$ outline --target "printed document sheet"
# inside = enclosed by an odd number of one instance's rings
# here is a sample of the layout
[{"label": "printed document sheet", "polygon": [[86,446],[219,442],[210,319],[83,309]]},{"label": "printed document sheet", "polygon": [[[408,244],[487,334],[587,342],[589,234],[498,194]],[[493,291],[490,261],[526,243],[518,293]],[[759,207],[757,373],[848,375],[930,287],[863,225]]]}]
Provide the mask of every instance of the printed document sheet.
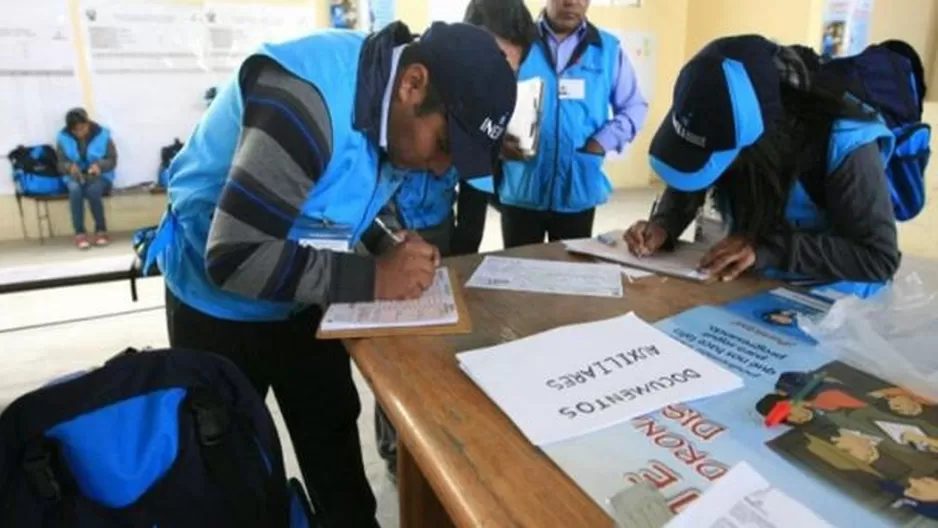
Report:
[{"label": "printed document sheet", "polygon": [[512,118],[507,127],[507,133],[517,138],[519,142],[519,149],[527,156],[533,156],[536,152],[539,131],[544,82],[542,78],[536,77],[518,83],[516,103]]},{"label": "printed document sheet", "polygon": [[462,368],[513,421],[534,444],[543,445],[599,430],[672,404],[720,394],[743,386],[740,378],[651,326],[632,313],[609,320],[563,327],[493,347],[464,353],[457,356]]},{"label": "printed document sheet", "polygon": [[715,482],[713,486],[677,517],[667,524],[664,528],[831,528],[831,525],[823,520],[809,509],[774,487],[748,464],[742,461],[725,475]]},{"label": "printed document sheet", "polygon": [[432,326],[458,323],[458,313],[449,274],[447,268],[438,268],[436,273],[433,284],[420,298],[406,301],[382,301],[355,303],[339,303],[331,305],[325,313],[320,327],[322,331],[333,331],[357,329]]},{"label": "printed document sheet", "polygon": [[622,271],[619,266],[610,264],[579,263],[487,256],[477,268],[468,282],[467,287],[557,294],[619,298],[623,296],[622,281]]},{"label": "printed document sheet", "polygon": [[622,237],[623,231],[614,231],[599,237],[608,242],[603,242],[597,239],[581,239],[565,241],[564,244],[568,252],[591,256],[601,259],[619,263],[630,267],[671,276],[699,281],[708,279],[707,275],[698,270],[700,260],[710,248],[708,245],[679,242],[674,251],[663,251],[649,257],[637,257],[631,253]]}]

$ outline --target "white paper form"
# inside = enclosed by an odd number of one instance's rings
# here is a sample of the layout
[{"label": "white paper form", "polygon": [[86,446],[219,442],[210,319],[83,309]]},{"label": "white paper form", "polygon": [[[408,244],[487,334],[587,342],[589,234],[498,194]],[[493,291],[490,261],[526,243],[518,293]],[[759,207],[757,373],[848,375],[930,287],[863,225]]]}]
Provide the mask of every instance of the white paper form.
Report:
[{"label": "white paper form", "polygon": [[467,283],[467,287],[571,295],[621,298],[623,294],[621,269],[618,265],[607,264],[577,263],[487,256],[477,268]]},{"label": "white paper form", "polygon": [[493,347],[464,353],[457,356],[462,368],[513,421],[533,444],[543,445],[592,432],[659,409],[667,405],[720,394],[743,386],[740,378],[643,321],[632,313],[599,322],[567,326]]},{"label": "white paper form", "polygon": [[706,280],[709,276],[698,271],[700,259],[711,249],[708,245],[684,243],[679,242],[674,251],[663,251],[648,257],[637,257],[629,251],[620,231],[614,231],[600,236],[611,243],[605,243],[595,239],[582,239],[563,241],[568,252],[586,255],[622,264],[630,267],[676,277],[700,281]]},{"label": "white paper form", "polygon": [[750,466],[746,462],[741,462],[725,475],[715,482],[713,486],[678,516],[668,523],[664,528],[828,528],[830,525],[806,507],[775,488]]},{"label": "white paper form", "polygon": [[508,124],[506,132],[519,139],[519,149],[527,156],[533,156],[536,152],[537,140],[539,136],[539,131],[544,82],[542,78],[536,77],[518,83],[516,104],[511,120]]},{"label": "white paper form", "polygon": [[360,329],[432,326],[458,323],[458,313],[450,278],[447,268],[438,268],[433,283],[420,298],[406,301],[380,301],[357,303],[339,303],[331,305],[325,313],[320,327],[321,331],[332,331]]}]

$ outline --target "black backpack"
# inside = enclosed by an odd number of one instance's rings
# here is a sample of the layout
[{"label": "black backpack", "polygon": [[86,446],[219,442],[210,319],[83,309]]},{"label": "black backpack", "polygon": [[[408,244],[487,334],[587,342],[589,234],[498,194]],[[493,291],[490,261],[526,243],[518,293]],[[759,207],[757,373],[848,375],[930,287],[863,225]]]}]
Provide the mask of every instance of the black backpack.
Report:
[{"label": "black backpack", "polygon": [[14,182],[18,194],[28,196],[45,196],[62,194],[66,192],[66,188],[57,168],[58,159],[55,149],[50,145],[44,145],[26,146],[20,145],[8,153],[7,157],[12,166]]},{"label": "black backpack", "polygon": [[97,369],[63,379],[18,398],[0,416],[0,526],[24,528],[191,527],[231,527],[238,528],[315,526],[315,520],[302,486],[294,480],[287,483],[278,434],[264,402],[234,364],[214,354],[169,349],[143,352],[127,351]]},{"label": "black backpack", "polygon": [[[925,83],[921,59],[912,47],[901,41],[894,40],[870,46],[858,55],[820,62],[813,73],[815,83],[834,93],[841,93],[878,113],[896,138],[894,151],[886,166],[886,173],[896,218],[900,221],[912,220],[923,208],[925,203],[925,174],[930,155],[931,127],[922,121],[923,105],[927,88]],[[830,134],[830,128],[820,132],[823,145]],[[813,199],[819,194],[817,189],[807,188]],[[827,160],[826,148],[821,159]]]}]

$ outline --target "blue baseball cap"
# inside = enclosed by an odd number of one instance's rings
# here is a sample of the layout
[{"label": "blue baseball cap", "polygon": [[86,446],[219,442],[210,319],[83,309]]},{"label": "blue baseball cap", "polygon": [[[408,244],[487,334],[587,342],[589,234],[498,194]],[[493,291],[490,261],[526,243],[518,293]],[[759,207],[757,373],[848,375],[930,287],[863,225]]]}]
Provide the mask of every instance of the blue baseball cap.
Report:
[{"label": "blue baseball cap", "polygon": [[762,36],[749,35],[717,39],[707,45],[682,68],[674,88],[672,107],[656,133],[650,145],[650,161],[652,169],[672,188],[688,192],[709,188],[736,160],[741,150],[756,143],[764,133],[782,114],[780,95],[780,80],[774,59],[779,47]]},{"label": "blue baseball cap", "polygon": [[461,178],[466,179],[491,175],[493,171],[494,152],[499,151],[505,130],[514,110],[518,79],[491,33],[469,24],[434,22],[419,39],[422,61],[429,71],[431,80],[438,90],[446,110],[451,154],[453,163]]}]

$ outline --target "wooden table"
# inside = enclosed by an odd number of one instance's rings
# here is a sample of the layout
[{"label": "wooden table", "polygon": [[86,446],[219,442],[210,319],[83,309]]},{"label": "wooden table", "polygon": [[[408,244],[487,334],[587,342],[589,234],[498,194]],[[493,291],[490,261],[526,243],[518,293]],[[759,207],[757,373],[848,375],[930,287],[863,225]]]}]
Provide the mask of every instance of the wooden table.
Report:
[{"label": "wooden table", "polygon": [[[346,341],[346,346],[400,435],[399,460],[399,483],[402,527],[436,528],[448,526],[479,527],[612,527],[613,521],[544,454],[532,445],[484,393],[459,369],[455,353],[499,344],[561,326],[598,320],[634,311],[647,321],[656,321],[701,304],[720,304],[770,288],[773,283],[751,279],[707,286],[671,279],[651,277],[626,285],[626,296],[620,300],[470,289],[466,293],[475,331],[470,335],[441,337],[398,337]],[[499,255],[557,260],[576,260],[559,245],[541,245],[506,251]],[[475,254],[446,261],[464,283],[483,257]]]}]

